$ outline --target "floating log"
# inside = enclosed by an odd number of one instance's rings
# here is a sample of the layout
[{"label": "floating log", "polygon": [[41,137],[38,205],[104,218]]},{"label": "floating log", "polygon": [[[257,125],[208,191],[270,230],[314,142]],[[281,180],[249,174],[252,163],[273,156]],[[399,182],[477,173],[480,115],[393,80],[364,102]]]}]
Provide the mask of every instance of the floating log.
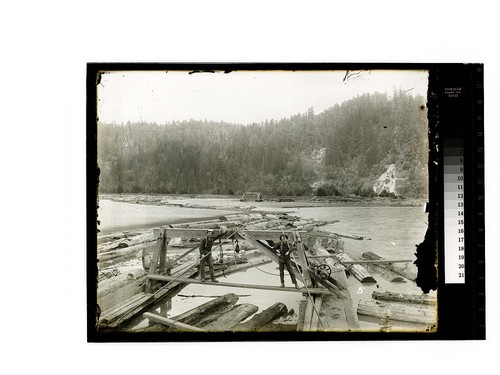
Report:
[{"label": "floating log", "polygon": [[235,326],[233,330],[236,331],[245,331],[249,332],[258,330],[267,324],[287,314],[288,310],[286,306],[282,303],[278,302],[260,313],[255,315],[249,320],[247,322],[241,323]]},{"label": "floating log", "polygon": [[370,300],[360,300],[358,306],[357,311],[358,315],[364,315],[384,319],[388,319],[409,322],[427,324],[432,324],[436,323],[437,319],[436,309],[412,304],[395,303]]},{"label": "floating log", "polygon": [[199,328],[195,327],[166,318],[160,315],[155,314],[147,312],[143,314],[143,315],[151,321],[169,326],[169,327],[173,327],[177,329],[177,330],[191,332],[204,332],[204,330]]},{"label": "floating log", "polygon": [[[376,283],[376,281],[368,272],[365,268],[357,264],[347,264],[347,268],[352,275],[358,280],[362,283]],[[337,258],[342,264],[343,261],[350,262],[354,262],[346,253],[341,253],[335,254]]]},{"label": "floating log", "polygon": [[390,282],[401,283],[406,283],[406,279],[400,275],[386,268],[380,266],[376,264],[367,264],[366,266],[369,271],[381,276],[381,277]]},{"label": "floating log", "polygon": [[[408,279],[412,281],[416,281],[416,279],[417,275],[412,271],[404,267],[398,266],[391,263],[387,264],[378,264],[382,267],[384,267]],[[371,252],[366,252],[362,254],[362,258],[370,260],[385,260],[385,259],[378,255],[370,251]]]},{"label": "floating log", "polygon": [[229,331],[239,323],[254,314],[258,311],[258,307],[254,305],[250,304],[242,304],[235,306],[225,314],[224,314],[212,322],[208,324],[203,326],[202,329],[208,331]]},{"label": "floating log", "polygon": [[378,292],[374,291],[372,294],[372,298],[377,300],[399,302],[403,302],[416,304],[431,305],[436,305],[436,299],[430,296],[419,295],[409,294],[404,294],[389,292],[388,291],[384,292]]},{"label": "floating log", "polygon": [[232,306],[239,300],[238,296],[233,293],[229,293],[225,295],[217,298],[216,298],[211,301],[207,302],[173,318],[176,321],[187,324],[192,325],[196,325],[199,321],[207,316],[219,311],[223,308],[227,306]]}]

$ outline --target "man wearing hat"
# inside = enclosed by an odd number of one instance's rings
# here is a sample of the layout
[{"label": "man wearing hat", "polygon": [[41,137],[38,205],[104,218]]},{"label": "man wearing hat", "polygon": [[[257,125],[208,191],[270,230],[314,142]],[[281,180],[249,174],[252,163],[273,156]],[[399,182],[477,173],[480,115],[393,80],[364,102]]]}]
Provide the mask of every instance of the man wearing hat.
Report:
[{"label": "man wearing hat", "polygon": [[218,235],[214,237],[214,231],[210,228],[207,232],[207,236],[201,241],[200,246],[200,280],[205,282],[205,263],[208,264],[210,276],[212,282],[219,282],[215,279],[214,272],[213,261],[211,252],[212,248],[213,242],[224,234],[224,231],[221,231]]},{"label": "man wearing hat", "polygon": [[279,260],[279,269],[280,275],[281,287],[285,287],[284,280],[284,272],[285,266],[290,276],[290,277],[296,288],[298,289],[298,285],[293,270],[290,260],[290,255],[292,250],[289,245],[287,239],[288,241],[288,236],[283,233],[280,237],[280,242],[273,247],[273,248],[278,256]]}]

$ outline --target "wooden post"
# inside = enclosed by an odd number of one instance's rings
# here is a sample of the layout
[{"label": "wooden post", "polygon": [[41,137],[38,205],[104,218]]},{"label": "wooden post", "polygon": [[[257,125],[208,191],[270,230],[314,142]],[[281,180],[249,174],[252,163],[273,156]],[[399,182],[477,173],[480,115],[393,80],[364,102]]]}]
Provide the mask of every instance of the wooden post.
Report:
[{"label": "wooden post", "polygon": [[301,272],[303,280],[302,281],[308,288],[313,286],[308,270],[308,266],[304,247],[302,243],[302,240],[299,233],[297,232],[293,233],[295,243],[296,241],[297,252],[298,250],[299,263],[302,269]]},{"label": "wooden post", "polygon": [[160,259],[159,270],[162,271],[167,267],[167,275],[171,275],[171,266],[167,261],[167,252],[168,240],[169,240],[166,235],[166,230],[162,228],[161,233],[162,240],[160,243]]},{"label": "wooden post", "polygon": [[[155,230],[155,234],[157,237],[157,241],[149,269],[149,274],[152,275],[156,274],[158,267],[159,260],[161,251],[162,251],[164,240],[164,229],[160,230]],[[146,283],[145,292],[150,294],[153,286],[153,281],[149,278]]]}]

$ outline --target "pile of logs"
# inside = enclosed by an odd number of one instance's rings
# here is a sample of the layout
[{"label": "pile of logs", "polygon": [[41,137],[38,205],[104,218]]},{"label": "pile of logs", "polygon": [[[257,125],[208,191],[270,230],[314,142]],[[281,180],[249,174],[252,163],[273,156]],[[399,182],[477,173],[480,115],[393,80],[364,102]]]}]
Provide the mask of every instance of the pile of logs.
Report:
[{"label": "pile of logs", "polygon": [[[258,314],[254,314],[259,310],[257,306],[247,303],[237,304],[239,297],[232,292],[214,299],[184,313],[172,318],[168,318],[151,312],[144,313],[144,317],[150,320],[149,326],[141,331],[146,332],[168,331],[171,332],[181,331],[190,332],[225,332],[229,331],[248,332],[265,330],[267,325],[280,318],[288,314],[288,309],[284,304],[280,303],[275,304]],[[244,321],[253,315],[248,321]]]}]

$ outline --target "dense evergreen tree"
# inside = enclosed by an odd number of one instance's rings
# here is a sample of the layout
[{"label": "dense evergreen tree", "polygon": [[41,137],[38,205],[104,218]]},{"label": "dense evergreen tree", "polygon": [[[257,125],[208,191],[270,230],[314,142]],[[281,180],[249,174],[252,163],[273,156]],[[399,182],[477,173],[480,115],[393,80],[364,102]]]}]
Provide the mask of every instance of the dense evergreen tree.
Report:
[{"label": "dense evergreen tree", "polygon": [[243,125],[191,120],[160,125],[148,123],[98,124],[98,162],[101,169],[100,192],[129,192],[187,194],[201,193],[218,194],[240,194],[246,191],[259,191],[267,195],[373,195],[372,185],[391,163],[396,165],[399,193],[406,197],[417,197],[425,195],[427,190],[427,120],[423,99],[398,90],[390,97],[385,94],[366,94],[334,106],[316,115],[312,107],[305,113],[281,119]]}]

